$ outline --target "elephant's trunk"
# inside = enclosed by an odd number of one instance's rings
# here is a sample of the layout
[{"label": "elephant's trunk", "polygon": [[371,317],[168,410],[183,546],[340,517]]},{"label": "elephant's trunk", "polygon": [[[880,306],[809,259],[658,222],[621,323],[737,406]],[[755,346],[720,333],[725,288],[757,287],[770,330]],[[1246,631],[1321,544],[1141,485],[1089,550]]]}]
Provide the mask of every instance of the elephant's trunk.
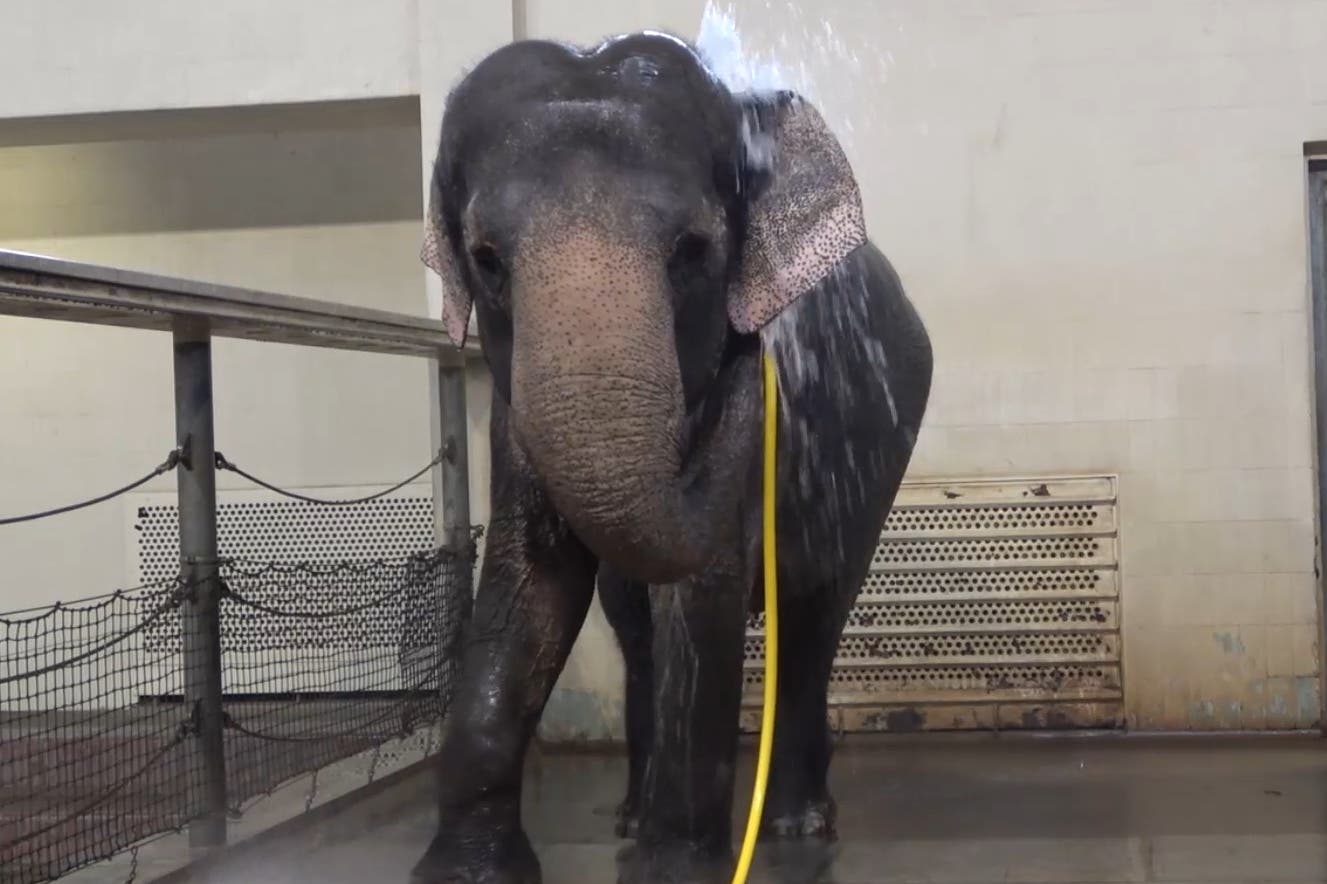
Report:
[{"label": "elephant's trunk", "polygon": [[662,270],[664,256],[651,255],[626,237],[569,223],[563,236],[548,237],[519,257],[513,273],[513,315],[512,412],[518,438],[557,510],[592,551],[630,578],[657,584],[677,581],[707,568],[718,553],[720,518],[735,519],[737,498],[745,481],[758,418],[758,396],[738,396],[740,407],[725,409],[712,432],[695,448],[689,432],[673,328],[671,302]]}]

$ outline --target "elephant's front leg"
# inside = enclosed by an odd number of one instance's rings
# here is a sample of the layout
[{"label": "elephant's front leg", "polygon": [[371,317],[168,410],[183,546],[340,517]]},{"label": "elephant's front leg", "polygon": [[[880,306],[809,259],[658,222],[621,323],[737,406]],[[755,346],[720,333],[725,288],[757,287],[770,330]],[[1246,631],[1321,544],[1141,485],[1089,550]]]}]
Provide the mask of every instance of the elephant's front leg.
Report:
[{"label": "elephant's front leg", "polygon": [[732,804],[742,678],[743,640],[748,597],[745,582],[737,579],[710,580],[652,588],[654,708],[653,739],[643,793],[637,845],[623,853],[623,882],[704,882],[725,880],[730,871],[732,852]]},{"label": "elephant's front leg", "polygon": [[438,833],[412,873],[413,884],[538,884],[540,867],[520,821],[523,758],[540,715],[584,619],[593,591],[594,559],[544,507],[540,496],[518,477],[495,477],[495,507],[473,619],[468,632],[464,659],[437,765]]}]

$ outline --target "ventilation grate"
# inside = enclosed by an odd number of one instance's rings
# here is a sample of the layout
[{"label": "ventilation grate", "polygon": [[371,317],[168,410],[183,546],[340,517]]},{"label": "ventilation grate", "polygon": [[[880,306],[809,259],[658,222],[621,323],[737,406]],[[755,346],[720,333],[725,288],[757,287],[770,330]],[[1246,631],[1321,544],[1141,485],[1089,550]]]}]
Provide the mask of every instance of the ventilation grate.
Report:
[{"label": "ventilation grate", "polygon": [[1102,564],[1114,558],[1114,543],[1107,539],[1080,536],[1051,538],[1002,538],[967,540],[889,541],[878,546],[871,565],[878,568],[892,565],[917,568],[980,567],[1047,564]]},{"label": "ventilation grate", "polygon": [[[1017,663],[1031,656],[1041,660],[1062,663],[1112,663],[1119,657],[1118,638],[1100,633],[1069,633],[1057,635],[1038,635],[1010,636],[981,634],[955,634],[940,636],[898,636],[882,635],[845,637],[839,646],[836,667],[844,668],[878,665],[884,663],[914,666],[944,664]],[[746,661],[760,664],[763,660],[763,642],[749,639],[746,644]]]},{"label": "ventilation grate", "polygon": [[[316,691],[325,687],[320,680],[330,664],[347,669],[393,659],[419,622],[409,616],[422,602],[401,591],[402,577],[389,569],[369,568],[334,582],[340,595],[333,603],[326,598],[329,582],[318,566],[403,559],[434,546],[432,497],[416,488],[407,488],[391,496],[352,506],[328,507],[282,497],[263,491],[218,491],[218,552],[223,557],[264,562],[297,562],[309,570],[305,576],[293,572],[278,580],[245,577],[242,562],[230,580],[232,588],[259,605],[290,611],[346,610],[353,613],[315,621],[297,617],[278,617],[251,606],[229,605],[222,607],[223,653],[261,657],[274,668],[260,680],[263,692]],[[140,583],[172,579],[179,569],[178,511],[172,494],[138,494],[134,524],[137,577]],[[158,619],[142,632],[146,649],[156,652],[179,653],[181,624],[178,610]],[[257,688],[228,669],[226,689],[250,692]],[[364,492],[356,488],[316,489],[320,496],[353,497]]]},{"label": "ventilation grate", "polygon": [[[831,724],[849,729],[905,729],[1003,726],[1030,727],[1117,726],[1122,719],[1117,493],[1113,477],[1032,481],[979,480],[953,483],[904,483],[881,535],[868,576],[847,621],[830,680]],[[764,617],[750,621],[745,651],[745,704],[750,711],[760,705],[764,660]],[[757,718],[748,712],[742,720],[749,729]]]},{"label": "ventilation grate", "polygon": [[[836,668],[830,678],[830,689],[837,703],[858,705],[895,704],[901,702],[930,703],[937,694],[946,694],[949,702],[1015,702],[1044,701],[1049,694],[1060,700],[1082,701],[1114,698],[1120,690],[1118,666],[1062,664],[1041,666],[1021,665],[993,665],[950,667],[882,667]],[[744,683],[748,691],[758,691],[763,684],[763,673],[758,670],[747,671]]]},{"label": "ventilation grate", "polygon": [[887,522],[882,535],[888,538],[904,538],[916,535],[944,534],[950,536],[1005,536],[1023,533],[1035,535],[1057,530],[1110,532],[1114,528],[1113,509],[1106,505],[1068,504],[1035,507],[1023,506],[1001,506],[934,508],[921,508],[896,512]]},{"label": "ventilation grate", "polygon": [[[1084,624],[1114,626],[1117,620],[1115,601],[1093,599],[999,600],[945,601],[933,603],[874,604],[860,600],[849,614],[844,635],[872,634],[883,629],[949,632],[955,629],[979,629],[1003,632],[1012,627],[1047,630],[1079,628]],[[762,613],[752,621],[750,632],[763,634],[764,618]]]},{"label": "ventilation grate", "polygon": [[1117,593],[1115,586],[1116,571],[1105,569],[1049,567],[1035,570],[985,571],[872,571],[867,577],[859,596],[860,601],[930,599],[939,597],[954,598],[971,597],[976,598],[1066,596],[1114,597]]}]

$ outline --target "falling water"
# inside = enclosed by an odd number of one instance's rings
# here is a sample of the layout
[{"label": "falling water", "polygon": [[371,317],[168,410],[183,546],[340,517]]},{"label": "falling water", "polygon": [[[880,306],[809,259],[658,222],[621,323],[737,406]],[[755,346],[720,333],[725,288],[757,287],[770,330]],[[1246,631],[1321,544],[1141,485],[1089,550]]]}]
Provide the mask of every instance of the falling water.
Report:
[{"label": "falling water", "polygon": [[[735,3],[708,0],[699,24],[696,47],[716,76],[734,91],[791,89],[816,106],[852,156],[854,119],[875,103],[871,100],[888,81],[894,62],[893,53],[873,38],[868,45],[863,37],[845,37],[831,20],[799,0],[765,0],[758,11],[747,12],[740,21]],[[821,91],[816,77],[832,71],[832,95]],[[757,49],[742,38],[744,32],[769,48]],[[743,7],[756,7],[748,1]]]},{"label": "falling water", "polygon": [[731,6],[720,7],[709,1],[703,14],[696,43],[697,49],[714,74],[734,92],[751,90],[764,91],[794,88],[792,79],[782,66],[772,58],[745,51]]},{"label": "falling water", "polygon": [[[856,464],[845,451],[849,475],[839,475],[820,461],[833,441],[820,438],[818,422],[787,407],[811,393],[814,400],[845,415],[854,408],[853,393],[863,382],[859,367],[871,366],[896,428],[901,421],[889,382],[889,361],[881,342],[868,332],[866,280],[860,270],[845,264],[833,271],[834,285],[817,297],[835,297],[832,309],[810,311],[799,305],[785,311],[761,331],[762,340],[778,365],[782,423],[796,453],[796,474],[793,489],[823,524],[822,531],[836,536],[840,560],[843,555],[841,532],[825,530],[841,522],[854,505],[860,507],[866,491],[860,476],[883,474],[882,453],[874,453],[870,464]],[[855,119],[871,111],[893,63],[892,53],[877,46],[858,48],[839,34],[832,22],[793,0],[767,0],[746,35],[759,34],[774,51],[762,51],[747,45],[732,3],[706,4],[696,39],[696,49],[718,79],[735,92],[791,89],[815,105],[852,159]],[[749,128],[744,132],[751,153],[758,157],[772,152],[772,145],[761,143]],[[815,72],[824,72],[833,86],[828,94],[818,88]],[[811,545],[810,523],[803,522],[804,542]]]}]

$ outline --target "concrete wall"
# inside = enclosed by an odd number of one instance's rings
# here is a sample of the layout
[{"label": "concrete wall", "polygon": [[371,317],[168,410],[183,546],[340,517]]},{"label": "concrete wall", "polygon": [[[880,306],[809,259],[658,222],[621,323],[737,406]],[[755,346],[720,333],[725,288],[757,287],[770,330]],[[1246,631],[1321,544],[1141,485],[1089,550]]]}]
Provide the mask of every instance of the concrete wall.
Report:
[{"label": "concrete wall", "polygon": [[171,108],[214,107],[411,95],[417,92],[416,0],[230,0],[220,3],[174,0],[120,0],[111,4],[81,0],[44,0],[38,3],[8,3],[5,10],[6,51],[0,54],[0,118]]},{"label": "concrete wall", "polygon": [[[1259,4],[1036,1],[985,5],[847,0],[815,5],[744,0],[733,5],[748,49],[777,54],[839,130],[860,177],[873,236],[895,263],[934,336],[937,365],[932,409],[918,444],[912,477],[1108,472],[1121,475],[1126,700],[1132,727],[1189,729],[1311,726],[1320,714],[1306,265],[1303,141],[1327,138],[1327,4],[1307,0]],[[694,33],[703,3],[590,3],[532,0],[528,15],[532,35],[590,40],[617,29],[651,26]],[[568,703],[551,710],[575,723],[604,708],[603,734],[616,725],[619,674],[608,631],[593,617],[564,681]]]},{"label": "concrete wall", "polygon": [[1327,134],[1327,4],[1078,4],[1020,3],[1023,14],[968,18],[936,15],[928,4],[891,4],[888,16],[861,4],[835,25],[840,33],[893,36],[895,62],[851,148],[862,174],[875,235],[896,261],[935,335],[938,368],[933,409],[919,444],[914,475],[1109,471],[1121,474],[1126,687],[1130,722],[1146,729],[1310,726],[1319,716],[1313,486],[1302,143]]},{"label": "concrete wall", "polygon": [[[997,4],[833,0],[822,5],[742,0],[734,6],[748,49],[777,53],[839,131],[861,179],[873,236],[895,263],[934,334],[937,362],[933,408],[918,445],[913,477],[1108,472],[1121,475],[1126,686],[1130,725],[1141,728],[1262,728],[1312,725],[1319,711],[1302,142],[1327,138],[1327,4],[1317,0],[1258,3],[1026,0]],[[702,1],[540,0],[492,4],[424,4],[337,3],[317,22],[301,17],[308,4],[287,4],[261,34],[240,34],[199,8],[138,3],[159,29],[137,53],[102,50],[101,35],[129,27],[111,19],[69,25],[56,52],[25,46],[0,64],[7,87],[0,116],[419,93],[418,170],[431,163],[442,99],[458,72],[514,33],[586,41],[634,27],[696,33]],[[375,284],[383,305],[419,310],[418,177],[394,178],[407,147],[371,150],[363,135],[282,135],[283,147],[318,142],[322,180],[342,182],[352,170],[414,189],[387,218],[372,188],[352,185],[351,210],[297,189],[274,201],[255,191],[219,207],[172,196],[146,171],[162,163],[164,146],[63,148],[64,164],[37,162],[16,143],[0,159],[47,170],[9,176],[30,192],[34,179],[88,206],[2,238],[59,252],[353,301]],[[158,456],[169,415],[138,403],[142,389],[164,403],[165,344],[110,331],[3,327],[0,414],[25,416],[0,434],[4,462],[21,453],[54,492],[86,489],[73,475],[106,481]],[[358,375],[359,357],[259,354],[237,348],[221,364],[233,382],[227,422],[274,460],[256,465],[284,478],[381,481],[425,455],[420,372],[383,366],[372,388],[400,387],[378,407],[399,410],[402,433],[337,438],[357,453],[321,473],[317,432],[286,449],[258,442],[337,415],[317,400]],[[597,608],[550,705],[544,732],[597,738],[620,732],[620,662]],[[239,137],[219,133],[214,158],[230,155],[267,188],[284,161]],[[95,154],[127,176],[119,190],[69,189],[56,172]],[[472,383],[477,518],[486,514],[486,380]],[[4,560],[60,561],[68,540],[21,541],[0,537]],[[45,449],[86,427],[123,450],[59,458]],[[242,361],[282,359],[283,399],[239,372]],[[89,513],[64,538],[121,535]],[[117,366],[135,388],[92,377],[103,364]],[[167,229],[134,228],[158,213],[185,213]],[[381,243],[380,264],[367,266],[352,245]],[[89,356],[74,367],[62,351],[71,334]],[[16,508],[47,499],[20,479]],[[207,188],[188,167],[180,158],[179,188]],[[48,3],[19,14],[59,16],[66,3]],[[271,408],[245,417],[240,403],[258,397]],[[140,438],[123,427],[161,425]]]},{"label": "concrete wall", "polygon": [[[195,135],[164,137],[148,122],[119,140],[0,146],[0,246],[404,312],[422,311],[418,272],[419,132],[413,105],[405,115],[377,110],[375,124],[352,127],[336,119],[321,127],[267,131],[251,112],[209,113],[207,121],[193,120]],[[5,516],[66,503],[117,487],[157,465],[175,444],[170,339],[164,334],[0,317],[0,462],[6,465],[0,509]],[[387,485],[409,474],[430,458],[427,373],[421,360],[219,340],[214,345],[218,445],[232,460],[283,485]],[[127,569],[123,508],[111,504],[0,531],[4,609],[100,593],[122,585]],[[221,487],[248,487],[248,482],[222,473]],[[157,479],[148,489],[173,489],[175,478]]]},{"label": "concrete wall", "polygon": [[[441,122],[447,93],[463,71],[480,60],[490,51],[511,39],[517,26],[513,19],[513,5],[506,3],[471,4],[458,0],[422,4],[419,10],[418,38],[420,83],[419,112],[421,139],[419,186],[423,201],[428,199],[429,184],[438,147]],[[487,425],[492,391],[487,372],[481,364],[470,370],[467,397],[471,432],[469,440],[471,503],[471,517],[475,524],[486,524],[489,512],[489,440]],[[429,316],[441,317],[441,284],[439,278],[421,268],[419,272],[424,276],[425,301]]]}]

